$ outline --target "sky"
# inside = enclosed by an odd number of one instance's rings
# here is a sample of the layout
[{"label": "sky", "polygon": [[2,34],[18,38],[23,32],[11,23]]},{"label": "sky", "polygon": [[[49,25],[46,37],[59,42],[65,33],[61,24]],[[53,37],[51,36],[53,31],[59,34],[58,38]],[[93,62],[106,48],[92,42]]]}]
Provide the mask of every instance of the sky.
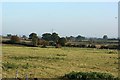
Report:
[{"label": "sky", "polygon": [[1,2],[118,2],[120,0],[1,0]]},{"label": "sky", "polygon": [[75,36],[80,35],[88,37],[103,37],[104,33],[105,34],[112,38],[115,37],[115,38],[118,37],[118,19],[116,18],[114,18],[118,16],[118,3],[116,2],[6,2],[2,3],[2,35],[11,34],[23,35],[23,34],[28,36],[31,32],[33,32],[37,33],[40,37],[43,33],[48,32],[52,32],[52,29],[55,33],[56,32],[62,36]]},{"label": "sky", "polygon": [[0,2],[0,36],[2,33],[2,4]]}]

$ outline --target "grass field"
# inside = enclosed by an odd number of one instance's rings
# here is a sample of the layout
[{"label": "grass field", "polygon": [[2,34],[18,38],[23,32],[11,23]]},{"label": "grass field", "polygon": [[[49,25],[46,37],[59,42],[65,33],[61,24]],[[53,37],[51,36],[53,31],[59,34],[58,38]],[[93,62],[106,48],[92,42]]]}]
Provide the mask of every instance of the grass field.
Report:
[{"label": "grass field", "polygon": [[27,76],[31,78],[35,77],[40,78],[56,78],[64,75],[70,72],[75,71],[88,72],[92,71],[99,72],[104,72],[113,74],[114,76],[118,76],[118,54],[117,50],[110,50],[86,48],[69,48],[65,47],[61,48],[49,48],[29,47],[17,46],[7,45],[3,45],[2,49],[3,53],[2,62],[3,60],[3,70],[2,74],[3,78],[15,78],[16,71],[18,71],[18,77],[24,78],[27,73]]}]

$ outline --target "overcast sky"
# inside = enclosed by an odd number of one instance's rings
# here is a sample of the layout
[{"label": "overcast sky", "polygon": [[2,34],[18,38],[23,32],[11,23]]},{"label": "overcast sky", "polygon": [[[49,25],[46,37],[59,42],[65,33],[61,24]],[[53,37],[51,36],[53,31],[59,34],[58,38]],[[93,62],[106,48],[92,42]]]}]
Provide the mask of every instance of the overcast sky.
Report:
[{"label": "overcast sky", "polygon": [[74,2],[30,2],[32,3],[26,2],[17,2],[19,3],[11,2],[8,3],[3,3],[2,6],[2,21],[3,27],[2,34],[5,35],[9,33],[14,34],[21,35],[23,34],[28,35],[32,32],[36,32],[39,36],[40,35],[46,32],[52,32],[52,30],[60,34],[60,36],[73,36],[82,35],[88,37],[101,37],[105,34],[107,34],[109,38],[110,37],[118,37],[118,19],[114,18],[118,16],[118,3],[116,2]]}]

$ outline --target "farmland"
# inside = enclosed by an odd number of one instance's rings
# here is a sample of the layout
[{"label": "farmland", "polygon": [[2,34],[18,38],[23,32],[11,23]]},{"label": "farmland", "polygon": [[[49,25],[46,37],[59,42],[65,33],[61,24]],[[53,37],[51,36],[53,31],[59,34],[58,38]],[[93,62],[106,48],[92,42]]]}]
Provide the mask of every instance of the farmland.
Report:
[{"label": "farmland", "polygon": [[3,67],[2,65],[3,70],[2,75],[3,78],[15,78],[16,74],[16,70],[18,74],[18,77],[23,78],[24,78],[26,74],[29,78],[35,77],[40,78],[56,78],[64,75],[73,71],[88,72],[104,72],[113,74],[114,76],[118,76],[118,54],[117,50],[102,49],[88,48],[76,48],[70,47],[54,48],[50,47],[46,48],[34,47],[28,47],[22,46],[8,45],[8,44],[2,46],[2,59]]}]

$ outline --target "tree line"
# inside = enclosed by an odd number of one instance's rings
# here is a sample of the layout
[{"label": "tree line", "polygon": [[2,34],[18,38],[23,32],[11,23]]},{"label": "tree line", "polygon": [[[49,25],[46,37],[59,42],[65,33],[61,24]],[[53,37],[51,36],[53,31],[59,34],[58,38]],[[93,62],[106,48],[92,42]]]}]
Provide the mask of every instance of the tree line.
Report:
[{"label": "tree line", "polygon": [[[30,33],[28,37],[25,36],[27,35],[22,35],[24,36],[20,37],[16,35],[7,34],[6,38],[9,38],[10,40],[6,42],[9,43],[14,43],[12,44],[16,43],[24,45],[29,45],[37,47],[38,46],[46,47],[49,46],[55,46],[57,48],[64,46],[69,47],[80,47],[84,48],[84,47],[88,48],[86,47],[91,48],[95,48],[97,47],[98,49],[98,46],[102,48],[106,48],[107,49],[110,44],[110,48],[112,43],[113,44],[112,47],[113,49],[113,46],[116,50],[117,45],[116,47],[117,42],[115,42],[119,39],[113,38],[108,38],[108,36],[107,35],[103,35],[103,38],[89,38],[79,35],[75,37],[74,36],[66,37],[60,37],[59,34],[58,34],[54,32],[55,33],[45,33],[41,35],[43,36],[39,37],[38,34],[34,33]],[[27,43],[28,40],[30,43]]]},{"label": "tree line", "polygon": [[37,34],[36,33],[32,33],[29,35],[29,39],[31,39],[32,43],[34,46],[41,45],[42,43],[43,47],[46,47],[46,45],[50,44],[50,45],[58,47],[61,46],[65,46],[66,41],[67,42],[66,38],[62,37],[61,37],[56,33],[51,33],[53,34],[49,33],[46,33],[42,34],[42,38],[38,38]]},{"label": "tree line", "polygon": [[[30,40],[32,45],[34,46],[43,45],[42,47],[46,47],[47,45],[59,47],[61,46],[65,46],[65,44],[67,41],[68,40],[64,37],[60,37],[57,33],[53,32],[55,33],[50,34],[52,33],[46,33],[42,34],[42,37],[41,38],[39,37],[38,36],[36,33],[32,33],[28,35],[30,36],[28,38],[24,35],[23,34],[22,39],[26,40]],[[10,38],[10,42],[13,43],[19,43],[21,39],[21,38],[16,35],[14,35],[8,34],[7,37]]]}]

